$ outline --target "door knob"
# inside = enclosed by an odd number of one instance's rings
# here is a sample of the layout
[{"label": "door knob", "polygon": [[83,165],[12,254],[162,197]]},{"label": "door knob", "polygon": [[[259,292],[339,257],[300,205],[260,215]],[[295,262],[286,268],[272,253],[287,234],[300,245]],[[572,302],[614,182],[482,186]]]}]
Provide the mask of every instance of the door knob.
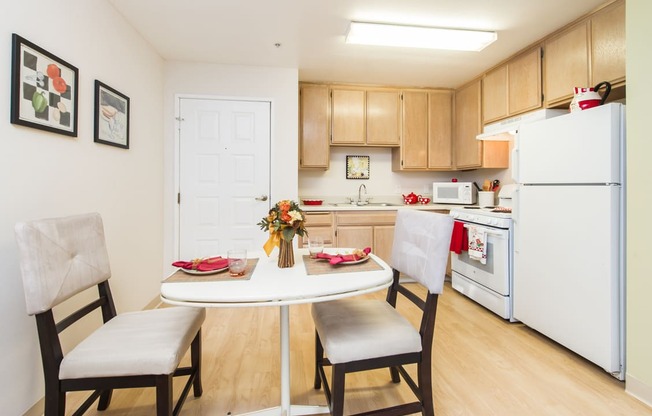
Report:
[{"label": "door knob", "polygon": [[266,201],[268,200],[268,196],[266,195],[261,195],[260,197],[256,197],[255,200],[258,201]]}]

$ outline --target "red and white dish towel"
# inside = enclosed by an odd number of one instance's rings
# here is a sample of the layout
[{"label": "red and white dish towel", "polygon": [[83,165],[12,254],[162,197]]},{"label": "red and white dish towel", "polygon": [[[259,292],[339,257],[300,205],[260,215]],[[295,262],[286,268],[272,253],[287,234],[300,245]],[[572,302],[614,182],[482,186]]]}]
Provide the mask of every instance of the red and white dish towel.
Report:
[{"label": "red and white dish towel", "polygon": [[480,261],[481,264],[486,264],[487,253],[486,252],[486,247],[487,235],[485,230],[479,229],[475,227],[469,226],[468,229],[468,250],[469,258],[475,260]]}]

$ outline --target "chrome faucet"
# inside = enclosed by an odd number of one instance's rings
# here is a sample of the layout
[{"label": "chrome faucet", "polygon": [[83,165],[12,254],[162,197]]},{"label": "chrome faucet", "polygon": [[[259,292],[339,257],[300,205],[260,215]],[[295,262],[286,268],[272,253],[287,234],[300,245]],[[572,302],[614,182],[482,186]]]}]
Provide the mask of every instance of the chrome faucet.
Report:
[{"label": "chrome faucet", "polygon": [[363,205],[367,202],[366,201],[362,201],[361,194],[363,187],[366,195],[367,194],[367,190],[365,185],[363,184],[361,184],[358,191],[358,196],[357,205]]}]

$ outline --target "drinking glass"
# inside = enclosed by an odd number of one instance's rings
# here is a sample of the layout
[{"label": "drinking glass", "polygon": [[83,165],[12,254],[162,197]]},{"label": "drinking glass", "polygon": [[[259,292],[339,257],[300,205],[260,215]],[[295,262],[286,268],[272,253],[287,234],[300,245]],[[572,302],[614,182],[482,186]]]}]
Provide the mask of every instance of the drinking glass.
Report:
[{"label": "drinking glass", "polygon": [[230,275],[236,277],[243,276],[246,270],[247,256],[247,251],[244,249],[235,249],[227,251],[228,266]]},{"label": "drinking glass", "polygon": [[316,258],[316,255],[323,252],[324,245],[322,236],[314,236],[309,238],[308,245],[309,250],[310,258]]}]

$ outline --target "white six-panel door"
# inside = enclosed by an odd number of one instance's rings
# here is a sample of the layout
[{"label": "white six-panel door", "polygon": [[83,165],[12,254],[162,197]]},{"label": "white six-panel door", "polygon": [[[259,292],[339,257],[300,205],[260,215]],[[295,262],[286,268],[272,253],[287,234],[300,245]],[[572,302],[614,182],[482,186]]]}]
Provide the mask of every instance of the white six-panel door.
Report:
[{"label": "white six-panel door", "polygon": [[179,190],[180,194],[179,215],[179,259],[188,259],[224,254],[231,248],[260,249],[268,236],[256,225],[269,211],[270,177],[270,102],[180,98],[179,103]]}]

